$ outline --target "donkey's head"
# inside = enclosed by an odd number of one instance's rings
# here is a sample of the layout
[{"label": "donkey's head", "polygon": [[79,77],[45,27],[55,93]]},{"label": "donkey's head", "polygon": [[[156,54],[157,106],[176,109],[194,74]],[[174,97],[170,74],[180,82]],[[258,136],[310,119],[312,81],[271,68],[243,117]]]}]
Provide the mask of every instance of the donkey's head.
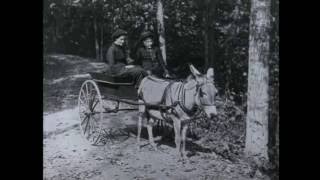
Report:
[{"label": "donkey's head", "polygon": [[208,69],[206,74],[202,74],[192,65],[190,65],[190,70],[196,82],[196,92],[195,101],[197,105],[205,111],[206,115],[210,118],[217,114],[217,112],[215,102],[215,98],[217,93],[217,89],[214,85],[214,72],[212,67]]}]

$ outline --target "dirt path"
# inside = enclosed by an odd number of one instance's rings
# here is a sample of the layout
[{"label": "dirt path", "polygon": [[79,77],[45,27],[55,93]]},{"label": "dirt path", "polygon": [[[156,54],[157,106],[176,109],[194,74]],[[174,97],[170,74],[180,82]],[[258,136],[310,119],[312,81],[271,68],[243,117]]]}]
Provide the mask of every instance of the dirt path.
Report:
[{"label": "dirt path", "polygon": [[[134,134],[127,138],[119,142],[100,147],[89,145],[86,140],[82,137],[77,121],[77,109],[71,109],[51,114],[44,117],[45,134],[44,143],[44,175],[45,179],[108,179],[116,180],[137,179],[157,179],[161,180],[168,179],[250,179],[251,169],[246,163],[233,163],[218,156],[214,153],[197,152],[195,155],[190,157],[188,163],[180,161],[176,155],[174,147],[172,143],[170,145],[160,144],[158,151],[154,151],[149,145],[145,136],[142,142],[142,147],[140,151],[137,150],[136,139]],[[137,113],[133,112],[131,113],[122,113],[119,118],[126,121],[133,121]]]},{"label": "dirt path", "polygon": [[180,161],[175,153],[175,148],[173,140],[160,141],[158,151],[154,151],[148,143],[145,129],[143,130],[142,147],[139,152],[137,148],[135,132],[134,132],[137,119],[137,112],[122,112],[105,118],[111,118],[115,121],[123,123],[134,131],[128,131],[129,136],[125,137],[117,142],[103,146],[93,146],[89,144],[82,135],[78,124],[79,120],[76,104],[77,96],[81,84],[88,76],[87,72],[94,70],[101,70],[105,68],[103,64],[99,63],[90,63],[89,60],[74,56],[57,55],[47,56],[45,63],[44,96],[44,133],[43,148],[44,154],[43,159],[44,175],[44,179],[94,179],[111,180],[152,179],[156,180],[175,179],[197,179],[201,180],[210,179],[235,179],[239,180],[244,179],[269,179],[260,173],[260,171],[253,168],[247,163],[240,159],[236,162],[232,162],[211,151],[203,151],[201,146],[192,141],[188,143],[192,145],[187,146],[187,151],[191,154],[187,163]]}]

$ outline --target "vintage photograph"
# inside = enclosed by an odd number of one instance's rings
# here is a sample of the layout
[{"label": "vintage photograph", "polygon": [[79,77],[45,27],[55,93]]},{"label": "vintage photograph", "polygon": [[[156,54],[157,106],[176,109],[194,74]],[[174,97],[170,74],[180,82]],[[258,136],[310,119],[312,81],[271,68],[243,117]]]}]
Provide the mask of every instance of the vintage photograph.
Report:
[{"label": "vintage photograph", "polygon": [[225,180],[279,180],[279,0],[43,0],[43,179],[52,180]]}]

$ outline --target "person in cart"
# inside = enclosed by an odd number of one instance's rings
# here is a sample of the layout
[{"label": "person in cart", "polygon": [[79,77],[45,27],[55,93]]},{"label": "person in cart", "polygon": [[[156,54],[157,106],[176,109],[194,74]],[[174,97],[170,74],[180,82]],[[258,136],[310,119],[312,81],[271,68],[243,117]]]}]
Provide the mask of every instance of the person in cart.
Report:
[{"label": "person in cart", "polygon": [[110,67],[110,71],[111,75],[119,77],[127,78],[129,77],[133,78],[136,87],[138,87],[140,82],[143,78],[143,77],[147,76],[147,73],[141,66],[137,65],[133,65],[136,64],[133,59],[129,57],[129,51],[125,44],[126,39],[127,35],[127,32],[121,29],[117,29],[112,35],[112,38],[113,42],[109,48],[108,49],[106,56],[106,61],[109,65]]},{"label": "person in cart", "polygon": [[170,77],[169,72],[167,69],[165,64],[159,47],[154,46],[154,40],[153,42],[154,36],[150,31],[146,31],[141,34],[138,44],[138,48],[136,52],[136,56],[135,59],[137,64],[141,64],[144,69],[146,70],[149,75],[154,75],[161,78],[161,77],[165,77],[166,78]]}]

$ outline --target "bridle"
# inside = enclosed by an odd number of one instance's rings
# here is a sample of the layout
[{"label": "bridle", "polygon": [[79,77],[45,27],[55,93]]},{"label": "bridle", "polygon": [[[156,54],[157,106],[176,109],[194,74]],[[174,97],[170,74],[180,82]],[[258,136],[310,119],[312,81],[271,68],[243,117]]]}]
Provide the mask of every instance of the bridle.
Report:
[{"label": "bridle", "polygon": [[179,105],[184,112],[190,116],[195,116],[196,111],[197,112],[201,112],[198,110],[204,110],[204,108],[202,107],[209,106],[213,106],[213,104],[211,104],[204,102],[203,98],[199,95],[202,87],[207,84],[211,84],[213,82],[206,81],[202,83],[197,83],[196,86],[195,86],[189,89],[197,88],[196,89],[196,91],[195,96],[199,96],[199,100],[199,104],[195,103],[197,104],[190,110],[186,107],[185,102],[185,94],[186,90],[183,85],[186,83],[182,83],[179,88],[178,99],[179,100],[175,103]]},{"label": "bridle", "polygon": [[[197,93],[195,93],[199,95],[200,106],[201,105],[202,106],[212,106],[215,104],[204,102],[203,98],[198,94],[201,94],[199,93],[203,90],[201,89],[204,85],[208,84],[212,84],[214,86],[214,85],[210,82],[206,81],[206,82],[199,84],[196,85],[197,91],[196,89]],[[214,88],[215,92],[216,90],[215,86]]]}]

